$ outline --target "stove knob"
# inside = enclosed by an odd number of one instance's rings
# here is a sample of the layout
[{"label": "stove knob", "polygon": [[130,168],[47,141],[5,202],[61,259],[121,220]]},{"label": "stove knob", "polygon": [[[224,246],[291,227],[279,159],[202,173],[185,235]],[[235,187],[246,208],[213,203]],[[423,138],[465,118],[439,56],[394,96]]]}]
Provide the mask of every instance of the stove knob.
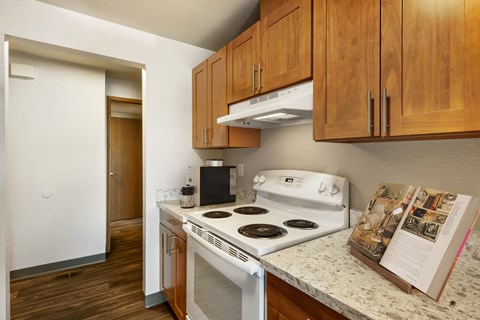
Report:
[{"label": "stove knob", "polygon": [[329,187],[329,192],[331,196],[332,194],[332,196],[338,193],[340,189],[339,188],[335,183],[333,184]]},{"label": "stove knob", "polygon": [[259,184],[263,184],[266,180],[266,177],[264,175],[260,175],[259,180]]},{"label": "stove knob", "polygon": [[326,190],[327,186],[324,182],[321,182],[318,190],[319,193],[322,193]]},{"label": "stove knob", "polygon": [[254,184],[258,184],[260,179],[261,178],[257,175],[256,174],[253,180]]}]

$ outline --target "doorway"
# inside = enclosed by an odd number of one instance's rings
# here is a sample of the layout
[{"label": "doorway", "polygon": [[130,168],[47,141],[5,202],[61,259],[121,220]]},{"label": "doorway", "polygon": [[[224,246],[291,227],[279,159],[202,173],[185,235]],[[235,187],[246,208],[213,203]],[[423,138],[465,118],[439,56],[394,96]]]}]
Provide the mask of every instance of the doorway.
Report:
[{"label": "doorway", "polygon": [[142,217],[143,213],[143,199],[142,162],[142,100],[118,97],[107,96],[107,215],[107,230],[106,251],[110,253],[111,223],[115,221]]}]

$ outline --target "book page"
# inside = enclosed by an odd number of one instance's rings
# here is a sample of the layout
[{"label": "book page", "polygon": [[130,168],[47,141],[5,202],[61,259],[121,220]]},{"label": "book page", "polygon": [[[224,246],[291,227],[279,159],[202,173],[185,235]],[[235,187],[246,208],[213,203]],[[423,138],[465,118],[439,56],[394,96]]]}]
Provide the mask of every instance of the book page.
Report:
[{"label": "book page", "polygon": [[349,239],[348,244],[371,259],[377,262],[380,260],[385,250],[389,244],[396,229],[404,214],[405,210],[410,202],[416,189],[409,185],[384,183],[380,183],[370,199],[369,204],[360,218]]},{"label": "book page", "polygon": [[415,200],[411,202],[407,209],[407,213],[400,222],[399,226],[381,260],[380,264],[420,290],[427,293],[446,253],[458,227],[465,211],[472,197],[463,195],[459,195],[428,188],[421,188],[414,194]]}]

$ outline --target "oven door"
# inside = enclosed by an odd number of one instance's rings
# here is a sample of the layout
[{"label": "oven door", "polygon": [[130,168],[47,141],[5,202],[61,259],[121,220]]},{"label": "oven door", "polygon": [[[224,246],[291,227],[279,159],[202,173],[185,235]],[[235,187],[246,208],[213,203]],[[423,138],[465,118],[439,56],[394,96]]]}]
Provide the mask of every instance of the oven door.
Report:
[{"label": "oven door", "polygon": [[216,247],[185,228],[188,234],[187,249],[187,319],[196,320],[259,320],[264,319],[264,279],[263,272],[258,261],[258,271],[252,275],[249,271],[249,267],[243,268],[232,264]]}]

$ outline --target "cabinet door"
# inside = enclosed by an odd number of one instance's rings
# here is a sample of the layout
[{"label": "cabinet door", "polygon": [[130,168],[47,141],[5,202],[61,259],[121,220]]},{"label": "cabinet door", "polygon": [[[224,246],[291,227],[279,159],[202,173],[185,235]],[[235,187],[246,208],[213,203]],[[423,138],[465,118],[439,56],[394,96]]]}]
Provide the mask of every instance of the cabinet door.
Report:
[{"label": "cabinet door", "polygon": [[[355,1],[345,0],[320,0],[315,2],[314,11],[314,114],[314,140],[363,138],[380,135],[379,125],[380,117],[379,111],[380,99],[379,91],[380,9],[380,0]],[[370,93],[371,99],[367,99]]]},{"label": "cabinet door", "polygon": [[312,77],[312,71],[312,0],[290,0],[262,19],[260,32],[261,38],[261,64],[260,75],[257,79],[257,86],[259,86],[261,92],[268,92],[300,81]]},{"label": "cabinet door", "polygon": [[228,114],[228,106],[226,102],[226,47],[224,47],[208,58],[208,91],[209,121],[207,132],[207,138],[211,147],[220,147],[228,145],[228,127],[226,126],[217,124],[217,118]]},{"label": "cabinet door", "polygon": [[174,283],[173,279],[174,271],[174,260],[172,259],[171,246],[171,239],[172,233],[166,228],[162,225],[160,225],[161,249],[161,266],[162,270],[161,275],[162,285],[164,289],[164,294],[167,300],[170,304],[174,298]]},{"label": "cabinet door", "polygon": [[342,320],[347,318],[292,286],[272,274],[268,273],[267,276],[266,291],[268,304],[267,305],[267,320],[302,320],[306,319],[317,320]]},{"label": "cabinet door", "polygon": [[192,70],[192,144],[194,148],[199,148],[206,147],[207,143],[207,139],[208,113],[208,96],[207,86],[208,82],[207,73],[207,61],[205,61]]},{"label": "cabinet door", "polygon": [[274,11],[289,1],[290,0],[264,0],[260,1],[260,19],[261,19],[272,13]]},{"label": "cabinet door", "polygon": [[447,1],[429,0],[412,0],[408,1],[386,0],[382,2],[382,29],[381,33],[382,49],[382,75],[381,88],[387,90],[388,116],[389,128],[382,134],[392,136],[449,133],[480,130],[480,114],[478,107],[480,99],[480,23],[480,2],[475,0],[451,0]]},{"label": "cabinet door", "polygon": [[180,319],[185,319],[186,313],[186,242],[181,239],[177,237],[175,240],[175,302],[174,307],[176,315]]},{"label": "cabinet door", "polygon": [[[267,320],[293,320],[286,317],[279,312],[273,307],[269,304],[267,304]],[[302,320],[304,320],[303,318]]]},{"label": "cabinet door", "polygon": [[257,129],[253,129],[229,127],[217,124],[217,118],[224,115],[228,114],[228,106],[226,102],[226,80],[227,76],[226,65],[226,47],[224,47],[210,57],[198,66],[192,70],[192,144],[193,148],[249,147],[260,147],[260,131]]},{"label": "cabinet door", "polygon": [[227,44],[227,100],[228,104],[245,99],[257,93],[256,74],[256,69],[260,61],[260,49],[259,26],[259,21],[238,36],[233,40]]}]

